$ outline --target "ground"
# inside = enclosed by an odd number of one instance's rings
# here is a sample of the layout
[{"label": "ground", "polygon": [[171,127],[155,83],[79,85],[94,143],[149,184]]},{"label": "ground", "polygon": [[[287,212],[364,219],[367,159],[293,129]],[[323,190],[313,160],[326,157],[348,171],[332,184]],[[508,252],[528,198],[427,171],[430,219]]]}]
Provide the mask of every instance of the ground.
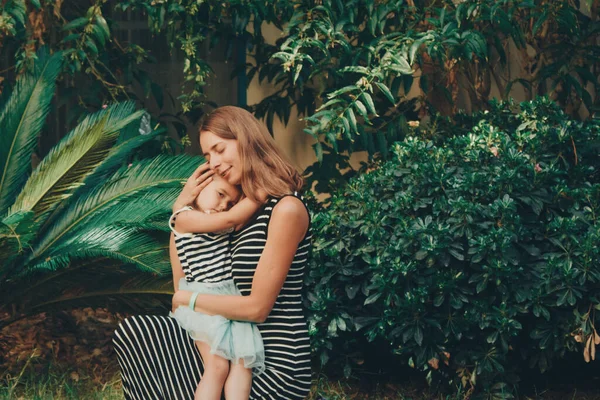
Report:
[{"label": "ground", "polygon": [[[54,399],[59,400],[92,399],[123,400],[118,367],[111,343],[112,334],[117,324],[126,316],[103,309],[83,308],[51,315],[41,314],[20,321],[0,331],[0,399]],[[320,374],[314,380],[310,400],[340,400],[344,399],[387,400],[460,400],[465,399],[463,394],[443,395],[430,393],[423,382],[412,380],[398,380],[375,375],[348,380],[340,380]],[[533,389],[521,399],[568,400],[600,400],[600,392],[597,378],[587,378],[575,384],[553,382],[551,389]]]}]

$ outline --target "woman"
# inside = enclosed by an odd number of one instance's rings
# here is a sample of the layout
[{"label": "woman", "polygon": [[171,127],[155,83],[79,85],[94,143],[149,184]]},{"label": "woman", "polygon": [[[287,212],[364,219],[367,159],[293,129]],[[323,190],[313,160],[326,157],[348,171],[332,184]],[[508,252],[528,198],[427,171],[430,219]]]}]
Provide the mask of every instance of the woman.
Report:
[{"label": "woman", "polygon": [[[230,274],[243,296],[224,296],[201,294],[196,297],[196,310],[208,314],[221,315],[229,319],[256,322],[263,338],[265,353],[265,371],[253,380],[250,399],[304,399],[309,393],[311,377],[309,337],[301,296],[310,240],[309,213],[297,194],[303,183],[297,171],[286,161],[263,125],[248,112],[240,108],[229,106],[215,109],[200,128],[200,144],[208,163],[203,165],[189,178],[173,209],[189,204],[210,181],[210,174],[217,173],[232,184],[240,186],[245,196],[264,204],[251,221],[231,236],[232,265]],[[135,316],[125,319],[115,333],[114,343],[122,374],[125,396],[129,399],[192,399],[201,376],[202,360],[193,342],[171,317]],[[171,255],[174,282],[178,282],[183,275],[171,236]],[[175,288],[173,308],[188,304],[192,293]]]}]

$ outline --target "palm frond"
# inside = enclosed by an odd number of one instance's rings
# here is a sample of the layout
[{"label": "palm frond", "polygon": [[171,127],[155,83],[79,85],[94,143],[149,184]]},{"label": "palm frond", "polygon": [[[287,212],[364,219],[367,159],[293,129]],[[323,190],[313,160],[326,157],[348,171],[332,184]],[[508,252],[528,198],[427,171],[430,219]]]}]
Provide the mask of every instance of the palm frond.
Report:
[{"label": "palm frond", "polygon": [[3,218],[0,222],[0,261],[0,294],[3,290],[4,284],[10,280],[14,272],[19,266],[27,253],[30,249],[30,242],[35,239],[34,219],[33,212],[20,212]]},{"label": "palm frond", "polygon": [[[151,117],[149,113],[145,112],[140,119],[136,121],[136,123],[128,125],[126,129],[122,130],[122,131],[117,142],[118,145],[130,140],[130,139],[151,134],[157,130],[153,129],[151,125]],[[163,130],[163,128],[160,129]]]},{"label": "palm frond", "polygon": [[37,219],[41,222],[45,214],[55,208],[59,202],[69,197],[77,187],[81,186],[85,178],[99,165],[103,162],[117,138],[120,130],[142,115],[143,111],[135,112],[133,101],[114,105],[104,110],[88,116],[56,146],[49,153],[38,166],[29,179],[18,197],[10,212],[33,210]]},{"label": "palm frond", "polygon": [[146,143],[154,139],[159,135],[165,132],[164,128],[152,132],[146,135],[139,135],[121,143],[114,147],[113,147],[103,163],[98,166],[85,180],[85,184],[88,186],[94,187],[105,180],[118,169],[130,158],[134,151]]},{"label": "palm frond", "polygon": [[38,51],[37,59],[32,70],[18,78],[10,97],[0,113],[0,126],[2,130],[0,137],[0,214],[4,214],[19,192],[31,168],[31,156],[36,144],[38,135],[45,121],[55,89],[55,82],[62,68],[63,57],[62,53],[58,52],[50,56],[46,48],[42,48]]},{"label": "palm frond", "polygon": [[120,287],[113,284],[113,288],[107,287],[109,284],[102,282],[103,290],[95,290],[72,292],[68,292],[61,296],[57,296],[44,299],[37,304],[33,304],[27,312],[32,313],[46,312],[56,310],[64,310],[65,308],[82,307],[101,307],[114,308],[120,311],[129,311],[135,313],[142,313],[146,314],[153,313],[166,315],[170,309],[173,292],[172,280],[158,279],[153,287],[147,287],[135,286],[128,283]]},{"label": "palm frond", "polygon": [[[198,166],[200,159],[196,157],[184,156],[168,156],[162,155],[151,159],[143,160],[124,170],[116,172],[106,182],[94,189],[79,196],[77,200],[61,211],[61,215],[47,231],[41,233],[39,240],[33,247],[32,258],[43,258],[55,246],[60,245],[62,241],[69,240],[70,236],[86,230],[85,225],[92,226],[91,221],[104,226],[108,220],[115,222],[115,218],[111,216],[113,210],[124,209],[136,209],[135,214],[124,219],[124,221],[139,221],[149,216],[149,211],[154,211],[162,208],[163,212],[168,211],[183,182]],[[124,217],[123,213],[119,211],[119,216]]]},{"label": "palm frond", "polygon": [[0,259],[3,261],[0,264],[0,284],[8,273],[14,259],[21,255],[25,250],[29,248],[29,244],[35,237],[33,214],[32,212],[19,212],[3,218],[0,222]]},{"label": "palm frond", "polygon": [[140,193],[136,196],[134,201],[119,201],[113,204],[110,208],[110,212],[98,214],[90,218],[88,223],[92,225],[100,223],[115,224],[143,224],[152,220],[163,220],[164,226],[168,228],[167,221],[169,217],[172,205],[178,195],[181,191],[181,186],[169,187],[162,187]]},{"label": "palm frond", "polygon": [[[104,182],[120,168],[126,168],[127,164],[131,159],[134,152],[146,143],[154,139],[166,130],[162,129],[154,131],[147,135],[139,135],[113,147],[103,162],[94,169],[92,173],[85,178],[84,185],[80,186],[71,197],[61,203],[40,227],[40,231],[45,231],[52,225],[57,217],[61,215],[60,210],[65,208],[75,199],[80,195]],[[124,129],[128,129],[132,125],[136,123],[131,123]],[[120,132],[119,139],[120,139],[123,131]]]},{"label": "palm frond", "polygon": [[82,178],[97,164],[102,161],[103,157],[116,139],[117,133],[103,135],[104,127],[104,121],[100,121],[97,125],[93,125],[81,141],[73,141],[71,136],[64,138],[58,145],[54,147],[46,158],[41,162],[28,180],[9,211],[9,215],[20,211],[31,210],[39,220],[46,212],[50,211],[62,201],[69,197],[75,189],[82,184]]},{"label": "palm frond", "polygon": [[11,288],[12,295],[8,297],[0,304],[9,306],[16,305],[15,312],[9,312],[10,317],[4,320],[0,320],[0,327],[5,326],[24,316],[45,311],[61,310],[68,307],[97,306],[105,307],[114,305],[121,311],[127,309],[138,312],[142,311],[146,308],[165,312],[170,302],[173,291],[172,279],[170,275],[163,277],[122,268],[122,263],[117,260],[97,258],[89,259],[73,260],[68,267],[58,272],[38,271],[38,273],[29,285],[22,283]]},{"label": "palm frond", "polygon": [[148,231],[154,231],[165,232],[170,233],[170,229],[168,223],[168,219],[170,215],[170,210],[165,213],[158,213],[147,218],[143,221],[137,222],[129,222],[128,226],[138,229]]},{"label": "palm frond", "polygon": [[124,265],[134,266],[138,270],[145,272],[151,272],[157,275],[168,275],[171,271],[167,246],[156,239],[153,235],[135,228],[127,227],[104,226],[86,230],[82,233],[73,236],[59,246],[55,246],[47,254],[42,262],[30,267],[29,272],[45,269],[50,270],[55,270],[66,267],[71,261],[78,260],[100,258],[106,258],[120,261]]}]

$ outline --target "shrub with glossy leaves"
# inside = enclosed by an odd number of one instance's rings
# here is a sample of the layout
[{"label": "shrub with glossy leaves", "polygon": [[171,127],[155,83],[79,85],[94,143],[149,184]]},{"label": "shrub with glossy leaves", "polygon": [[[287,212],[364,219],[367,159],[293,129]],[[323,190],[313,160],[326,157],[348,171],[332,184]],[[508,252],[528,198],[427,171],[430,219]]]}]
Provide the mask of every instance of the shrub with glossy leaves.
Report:
[{"label": "shrub with glossy leaves", "polygon": [[346,374],[363,356],[359,340],[383,343],[403,361],[425,372],[430,382],[444,382],[466,390],[474,389],[489,398],[509,396],[513,386],[512,373],[528,366],[546,371],[568,351],[582,352],[591,359],[600,338],[595,332],[595,310],[600,308],[600,225],[597,218],[600,212],[600,121],[573,121],[551,102],[544,98],[516,106],[509,103],[493,103],[489,112],[437,121],[429,131],[422,129],[393,146],[394,158],[357,178],[333,196],[329,207],[313,216],[315,239],[309,282],[310,329],[314,348],[324,362],[345,352]]}]

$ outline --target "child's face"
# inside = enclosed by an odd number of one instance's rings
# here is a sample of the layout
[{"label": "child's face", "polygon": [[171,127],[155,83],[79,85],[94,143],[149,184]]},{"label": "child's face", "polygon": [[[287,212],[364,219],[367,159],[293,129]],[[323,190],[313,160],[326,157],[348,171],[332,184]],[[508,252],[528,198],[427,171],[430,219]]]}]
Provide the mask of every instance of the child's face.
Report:
[{"label": "child's face", "polygon": [[239,200],[240,192],[236,187],[230,184],[225,180],[216,176],[213,176],[213,181],[204,188],[195,200],[195,204],[199,210],[204,211],[219,212],[227,210]]}]

